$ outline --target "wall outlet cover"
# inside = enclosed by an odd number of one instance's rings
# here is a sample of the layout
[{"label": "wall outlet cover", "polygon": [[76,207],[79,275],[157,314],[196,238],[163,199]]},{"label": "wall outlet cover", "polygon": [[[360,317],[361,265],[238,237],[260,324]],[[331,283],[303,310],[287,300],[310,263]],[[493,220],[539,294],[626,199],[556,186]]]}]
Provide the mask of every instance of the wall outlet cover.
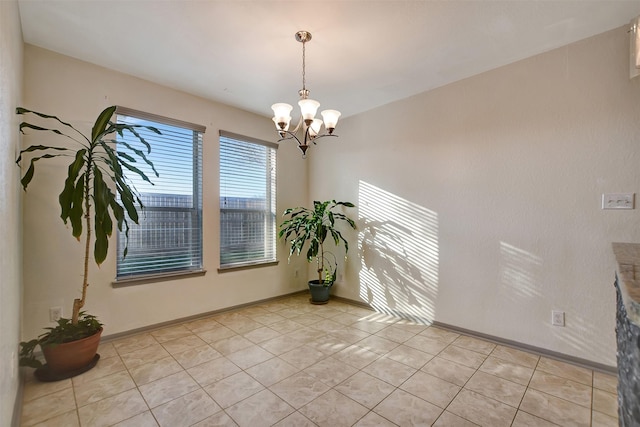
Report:
[{"label": "wall outlet cover", "polygon": [[53,322],[57,322],[62,316],[62,307],[52,307],[49,309],[49,313],[50,321]]},{"label": "wall outlet cover", "polygon": [[552,325],[557,326],[565,326],[565,313],[562,311],[554,311],[556,310],[552,311]]}]

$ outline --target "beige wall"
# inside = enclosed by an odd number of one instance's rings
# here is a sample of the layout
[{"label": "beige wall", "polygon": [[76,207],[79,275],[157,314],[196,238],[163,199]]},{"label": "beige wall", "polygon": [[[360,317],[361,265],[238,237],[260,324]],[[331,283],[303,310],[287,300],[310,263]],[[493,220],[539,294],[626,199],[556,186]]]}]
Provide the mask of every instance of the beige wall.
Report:
[{"label": "beige wall", "polygon": [[0,359],[2,367],[0,371],[0,425],[5,426],[11,425],[19,382],[18,377],[17,354],[20,334],[21,292],[21,244],[20,239],[21,229],[19,171],[14,162],[19,149],[18,119],[14,112],[21,99],[23,46],[17,1],[0,1],[0,153],[0,240],[0,324],[2,328],[0,335]]},{"label": "beige wall", "polygon": [[[297,291],[305,287],[304,277],[294,279],[293,268],[287,264],[283,245],[278,245],[280,264],[276,266],[219,274],[218,225],[218,129],[267,140],[275,140],[276,136],[268,119],[225,106],[38,48],[25,45],[25,107],[58,116],[87,130],[99,112],[108,105],[120,105],[207,126],[203,147],[203,191],[204,263],[207,273],[202,276],[113,289],[111,283],[115,276],[115,245],[100,269],[92,263],[86,309],[105,323],[105,334],[108,335]],[[24,266],[25,298],[24,337],[37,336],[48,323],[49,306],[62,306],[64,315],[69,316],[73,299],[79,295],[82,267],[82,245],[74,240],[58,216],[57,196],[62,188],[66,165],[40,162],[35,178],[24,198]],[[294,146],[283,146],[278,150],[277,209],[281,212],[285,207],[303,203],[307,194],[305,165]],[[24,145],[34,143],[33,138],[24,137]]]},{"label": "beige wall", "polygon": [[[352,244],[353,252],[334,291],[340,296],[367,301],[380,309],[441,322],[605,364],[615,365],[612,241],[640,241],[638,211],[601,211],[600,198],[603,192],[638,192],[640,80],[628,80],[628,41],[625,27],[344,120],[339,126],[339,138],[320,143],[304,163],[295,147],[283,145],[278,152],[278,211],[306,200],[334,198],[356,202],[360,228]],[[114,252],[99,270],[93,266],[87,308],[105,323],[107,335],[303,289],[306,277],[294,278],[293,270],[305,267],[298,258],[288,267],[284,245],[278,244],[280,266],[218,275],[217,130],[221,129],[273,141],[270,122],[260,117],[27,45],[25,49],[25,107],[59,115],[86,128],[104,106],[116,104],[206,125],[204,145],[204,243],[205,276],[115,289],[109,286],[115,275]],[[58,218],[57,196],[65,167],[42,166],[24,201],[24,337],[36,336],[48,322],[48,307],[63,306],[65,316],[80,286],[81,248]],[[566,311],[565,328],[550,326],[551,309]],[[306,179],[305,165],[310,165],[310,180]]]},{"label": "beige wall", "polygon": [[[343,120],[338,130],[340,137],[331,150],[313,151],[309,193],[315,198],[337,197],[358,203],[360,256],[350,258],[344,284],[335,288],[340,296],[368,301],[380,309],[394,310],[601,363],[615,366],[614,315],[614,262],[610,246],[611,241],[640,241],[639,209],[627,211],[600,210],[602,192],[640,192],[640,79],[628,80],[628,38],[626,26],[423,94]],[[551,310],[566,311],[566,328],[550,326]],[[328,162],[337,166],[326,174]]]}]

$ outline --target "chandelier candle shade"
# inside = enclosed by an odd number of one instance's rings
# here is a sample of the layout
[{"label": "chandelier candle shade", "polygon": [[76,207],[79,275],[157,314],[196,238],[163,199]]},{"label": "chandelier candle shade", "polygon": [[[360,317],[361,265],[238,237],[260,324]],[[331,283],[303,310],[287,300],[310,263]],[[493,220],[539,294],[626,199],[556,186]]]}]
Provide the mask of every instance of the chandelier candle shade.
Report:
[{"label": "chandelier candle shade", "polygon": [[[341,113],[336,110],[325,110],[321,112],[322,119],[314,118],[321,103],[309,98],[309,90],[306,89],[305,48],[307,42],[311,40],[311,33],[304,31],[298,31],[295,35],[296,40],[302,43],[302,89],[298,92],[300,97],[298,104],[301,111],[301,118],[294,130],[289,130],[291,118],[292,105],[284,103],[277,103],[272,105],[274,116],[272,119],[281,138],[278,142],[285,140],[294,139],[298,142],[299,147],[303,153],[303,157],[306,157],[306,152],[309,147],[310,142],[316,143],[317,139],[327,136],[338,136],[333,134],[335,128]],[[325,129],[325,133],[321,133],[323,123]]]}]

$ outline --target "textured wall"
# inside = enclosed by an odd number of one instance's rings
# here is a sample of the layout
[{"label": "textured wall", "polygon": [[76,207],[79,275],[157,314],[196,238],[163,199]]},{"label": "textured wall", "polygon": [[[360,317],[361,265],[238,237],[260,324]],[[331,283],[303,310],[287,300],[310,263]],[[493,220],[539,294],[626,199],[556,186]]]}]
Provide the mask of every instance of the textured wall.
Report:
[{"label": "textured wall", "polygon": [[[219,261],[218,238],[219,221],[218,202],[219,129],[266,140],[276,140],[271,120],[193,96],[31,46],[25,45],[25,107],[59,116],[87,130],[101,110],[110,105],[118,105],[207,126],[203,142],[203,189],[204,265],[207,275],[113,289],[111,283],[115,276],[115,250],[113,245],[105,263],[99,269],[91,262],[86,310],[98,316],[105,325],[104,336],[305,289],[305,278],[294,279],[293,267],[287,264],[284,246],[278,246],[281,263],[277,266],[217,274]],[[73,299],[80,294],[82,267],[82,245],[74,240],[60,219],[57,197],[62,188],[66,164],[40,163],[36,175],[24,198],[24,261],[25,303],[24,338],[38,335],[48,323],[48,307],[62,306],[64,316],[69,316]],[[285,207],[302,203],[306,195],[306,172],[295,147],[289,146],[278,149],[277,208],[281,212]],[[33,143],[33,138],[24,137],[24,145]]]},{"label": "textured wall", "polygon": [[[338,295],[367,301],[381,309],[438,321],[610,365],[615,365],[614,296],[610,283],[615,268],[610,241],[640,241],[638,211],[600,211],[602,192],[639,192],[640,79],[628,80],[628,41],[625,27],[343,120],[338,129],[339,138],[321,141],[304,163],[293,146],[279,149],[278,210],[309,200],[335,198],[357,202],[360,229],[351,247],[355,250],[334,290]],[[105,105],[116,104],[205,124],[205,265],[210,271],[203,277],[116,289],[108,286],[114,275],[113,253],[101,270],[94,268],[87,307],[105,322],[109,334],[304,288],[304,275],[294,282],[294,266],[286,266],[284,251],[278,267],[217,275],[217,128],[265,139],[274,139],[268,120],[33,47],[27,46],[25,53],[25,107],[56,113],[86,126]],[[59,180],[60,169],[44,167],[24,201],[25,337],[36,335],[48,321],[48,307],[62,305],[66,313],[78,290],[80,271],[73,271],[67,259],[80,256],[81,251],[57,217],[56,188],[47,184]],[[566,328],[550,326],[551,309],[566,311]],[[304,164],[310,165],[308,193]]]},{"label": "textured wall", "polygon": [[[600,207],[602,192],[640,192],[640,79],[629,80],[629,43],[627,26],[343,120],[337,129],[340,139],[328,141],[311,155],[310,193],[313,198],[340,198],[357,202],[360,229],[353,245],[362,257],[350,257],[344,283],[334,289],[340,296],[363,299],[381,309],[425,318],[605,364],[615,366],[615,297],[611,284],[615,268],[610,241],[640,241],[640,211],[602,211]],[[566,328],[551,326],[551,310],[566,311]]]},{"label": "textured wall", "polygon": [[22,83],[22,61],[23,47],[17,0],[0,1],[0,153],[0,228],[0,313],[0,324],[2,328],[0,335],[0,358],[2,366],[0,370],[0,425],[5,426],[11,425],[18,384],[17,350],[20,339],[21,287],[21,250],[20,235],[21,231],[19,171],[14,162],[16,154],[19,150],[18,121],[14,113],[16,105],[20,104]]}]

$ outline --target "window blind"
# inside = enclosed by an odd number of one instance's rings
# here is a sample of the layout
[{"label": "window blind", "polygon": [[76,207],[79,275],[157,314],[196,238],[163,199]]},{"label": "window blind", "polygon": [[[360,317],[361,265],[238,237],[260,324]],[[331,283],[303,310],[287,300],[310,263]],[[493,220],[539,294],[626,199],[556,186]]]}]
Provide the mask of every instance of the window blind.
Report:
[{"label": "window blind", "polygon": [[276,149],[277,145],[227,132],[220,131],[220,269],[272,262],[276,260],[276,216],[275,212],[276,188]]},{"label": "window blind", "polygon": [[[133,172],[125,171],[126,178],[135,187],[144,206],[137,225],[129,220],[128,243],[128,252],[125,258],[126,229],[118,233],[117,280],[180,272],[198,271],[202,269],[202,141],[203,127],[150,115],[137,114],[132,110],[125,110],[125,115],[119,107],[117,114],[118,123],[156,127],[160,131],[161,136],[145,128],[138,128],[138,133],[151,145],[151,153],[147,155],[160,176],[156,177],[151,167],[142,162],[135,165],[148,176],[153,185],[145,181]],[[147,151],[145,146],[125,132],[124,136],[118,136],[118,152],[125,155],[133,149]]]}]

